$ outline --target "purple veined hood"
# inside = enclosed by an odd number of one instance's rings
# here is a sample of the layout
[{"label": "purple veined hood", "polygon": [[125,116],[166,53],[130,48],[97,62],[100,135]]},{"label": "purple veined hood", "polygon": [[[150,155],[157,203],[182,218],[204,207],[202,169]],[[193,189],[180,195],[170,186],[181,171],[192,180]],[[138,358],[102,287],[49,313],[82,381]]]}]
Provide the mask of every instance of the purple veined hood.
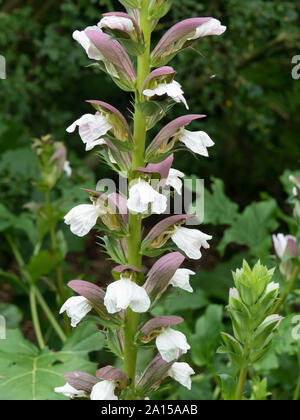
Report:
[{"label": "purple veined hood", "polygon": [[192,114],[190,115],[183,116],[174,120],[165,126],[157,135],[149,146],[146,152],[146,157],[150,157],[157,152],[163,143],[171,138],[182,128],[188,125],[193,121],[200,119],[206,118],[206,115],[200,114]]}]

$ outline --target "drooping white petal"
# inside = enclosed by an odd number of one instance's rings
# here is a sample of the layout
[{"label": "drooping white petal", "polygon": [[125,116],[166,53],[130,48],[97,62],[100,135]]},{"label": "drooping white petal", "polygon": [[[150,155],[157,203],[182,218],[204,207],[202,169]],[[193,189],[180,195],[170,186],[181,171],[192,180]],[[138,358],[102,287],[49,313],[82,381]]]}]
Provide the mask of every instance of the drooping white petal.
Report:
[{"label": "drooping white petal", "polygon": [[174,188],[180,196],[182,193],[182,181],[180,178],[184,177],[184,173],[181,172],[181,171],[171,168],[169,172],[169,173],[168,177],[166,181],[166,185],[168,185]]},{"label": "drooping white petal", "polygon": [[181,250],[185,252],[188,257],[192,259],[200,259],[202,255],[200,250],[202,246],[206,249],[210,247],[207,241],[212,239],[212,236],[207,235],[200,231],[195,229],[190,229],[183,227],[178,227],[175,232],[171,237],[173,241]]},{"label": "drooping white petal", "polygon": [[169,283],[172,286],[180,288],[189,292],[193,292],[193,288],[191,287],[189,282],[189,278],[191,275],[195,275],[196,273],[191,270],[182,268],[181,268],[177,270],[172,278]]},{"label": "drooping white petal", "polygon": [[150,184],[142,180],[130,188],[129,194],[129,198],[127,201],[127,206],[130,211],[138,213],[143,213],[147,211],[151,203],[151,209],[153,213],[160,214],[164,213],[167,207],[167,197],[159,193],[152,188]]},{"label": "drooping white petal", "polygon": [[71,209],[69,213],[65,216],[64,221],[67,225],[70,225],[71,232],[76,235],[80,237],[87,235],[96,224],[99,216],[99,212],[97,210],[96,206],[92,204],[82,204]]},{"label": "drooping white petal", "polygon": [[85,392],[81,390],[77,390],[70,385],[71,384],[66,383],[64,386],[60,387],[57,387],[53,390],[57,393],[61,393],[66,396],[70,398],[81,397],[85,396]]},{"label": "drooping white petal", "polygon": [[89,58],[95,60],[103,60],[103,57],[99,50],[96,47],[91,41],[88,37],[85,32],[87,30],[91,30],[99,32],[103,32],[102,31],[98,26],[91,26],[84,29],[86,30],[80,31],[76,30],[73,34],[73,39],[77,41],[85,50]]},{"label": "drooping white petal", "polygon": [[71,177],[72,173],[72,169],[69,161],[65,161],[63,171],[64,169],[64,171],[68,177]]},{"label": "drooping white petal", "polygon": [[222,25],[220,21],[216,19],[210,19],[210,20],[201,25],[196,29],[195,34],[191,37],[186,40],[195,40],[201,37],[203,37],[213,35],[221,35],[226,31],[227,27]]},{"label": "drooping white petal", "polygon": [[99,114],[85,114],[66,129],[70,133],[74,132],[77,126],[79,127],[79,134],[82,140],[86,145],[86,151],[92,150],[96,146],[105,144],[105,141],[101,137],[105,136],[112,127],[108,122],[105,117]]},{"label": "drooping white petal", "polygon": [[93,386],[90,397],[91,400],[118,400],[118,398],[114,393],[115,388],[115,384],[111,381],[105,380],[100,382]]},{"label": "drooping white petal", "polygon": [[179,141],[185,144],[186,147],[194,152],[194,153],[207,157],[209,156],[207,149],[209,147],[215,146],[214,145],[214,143],[208,135],[208,134],[202,131],[194,132],[189,131],[184,129],[181,136],[179,137]]},{"label": "drooping white petal", "polygon": [[129,19],[125,17],[117,16],[104,16],[98,24],[99,28],[108,28],[112,30],[118,30],[126,32],[132,32],[136,29],[135,28],[132,21]]},{"label": "drooping white petal", "polygon": [[166,328],[162,333],[157,336],[156,341],[156,345],[159,352],[164,361],[170,362],[174,360],[180,356],[181,351],[184,355],[190,349],[190,345],[187,342],[185,335],[179,331],[174,330],[170,328]]},{"label": "drooping white petal", "polygon": [[281,258],[285,255],[285,251],[287,246],[288,238],[283,234],[279,234],[277,235],[273,235],[273,242],[276,253],[277,254],[279,258]]},{"label": "drooping white petal", "polygon": [[134,282],[128,278],[122,278],[121,276],[121,280],[116,281],[110,284],[107,288],[106,294],[104,299],[104,303],[109,313],[115,313],[119,312],[123,309],[127,309],[129,307],[135,312],[140,313],[144,313],[149,309],[151,302],[149,296],[144,288],[139,286]]},{"label": "drooping white petal", "polygon": [[169,376],[190,390],[191,390],[192,381],[191,380],[191,375],[195,374],[194,370],[186,363],[184,362],[175,362],[172,366],[168,372],[168,376]]},{"label": "drooping white petal", "polygon": [[167,95],[173,99],[174,101],[178,103],[183,102],[187,109],[189,109],[188,105],[183,95],[184,93],[181,86],[177,81],[174,80],[170,83],[165,83],[159,84],[156,88],[152,89],[145,89],[143,92],[144,95],[148,97],[159,96]]},{"label": "drooping white petal", "polygon": [[68,299],[61,308],[60,313],[61,314],[66,311],[66,312],[68,316],[71,320],[71,325],[74,329],[80,321],[92,310],[92,307],[87,299],[81,296],[76,296]]}]

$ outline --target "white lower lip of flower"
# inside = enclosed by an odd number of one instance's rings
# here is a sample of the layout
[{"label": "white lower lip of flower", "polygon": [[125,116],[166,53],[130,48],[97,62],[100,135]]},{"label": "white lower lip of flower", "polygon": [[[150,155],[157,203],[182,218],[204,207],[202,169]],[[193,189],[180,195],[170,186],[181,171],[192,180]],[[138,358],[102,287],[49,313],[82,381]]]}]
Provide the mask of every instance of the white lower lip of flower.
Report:
[{"label": "white lower lip of flower", "polygon": [[172,98],[175,102],[180,103],[181,101],[185,105],[188,110],[190,108],[189,107],[183,95],[184,93],[182,89],[180,84],[176,81],[175,80],[170,83],[166,83],[160,84],[154,89],[145,89],[143,92],[144,95],[148,97],[158,96],[162,96],[167,95]]},{"label": "white lower lip of flower", "polygon": [[180,178],[184,177],[184,173],[181,172],[175,169],[171,168],[169,172],[168,179],[167,177],[166,185],[170,186],[176,190],[179,195],[183,194],[182,193],[182,181]]},{"label": "white lower lip of flower", "polygon": [[121,280],[116,281],[110,284],[107,288],[106,294],[104,299],[104,303],[107,309],[108,313],[116,313],[126,309],[130,307],[134,312],[141,313],[147,312],[151,304],[149,296],[144,288],[139,286],[128,278],[121,278]]},{"label": "white lower lip of flower", "polygon": [[69,161],[65,161],[64,166],[64,171],[68,177],[71,177],[72,173],[72,169]]},{"label": "white lower lip of flower", "polygon": [[156,341],[156,345],[159,352],[164,361],[170,362],[176,359],[180,356],[181,351],[184,355],[190,349],[189,345],[184,334],[179,331],[170,328],[166,328],[161,334],[157,336]]},{"label": "white lower lip of flower", "polygon": [[190,229],[183,227],[178,227],[175,232],[171,237],[174,243],[183,251],[184,251],[187,256],[192,259],[200,259],[202,255],[200,250],[202,246],[206,249],[210,247],[207,241],[212,239],[212,236],[207,235],[200,231],[195,229]]},{"label": "white lower lip of flower", "polygon": [[85,396],[85,392],[80,390],[77,390],[70,385],[71,384],[66,383],[64,386],[60,387],[57,387],[53,390],[57,393],[61,393],[66,396],[70,398],[79,397],[83,397]]},{"label": "white lower lip of flower", "polygon": [[96,224],[99,216],[99,212],[97,210],[96,206],[92,204],[82,204],[71,209],[69,213],[65,216],[64,221],[67,225],[70,225],[71,232],[76,235],[80,237],[87,235]]},{"label": "white lower lip of flower", "polygon": [[77,297],[72,297],[67,300],[62,307],[60,311],[60,315],[61,314],[66,311],[66,312],[68,316],[71,320],[71,325],[74,329],[80,321],[92,310],[92,306],[89,303],[87,299],[81,296],[75,296]]},{"label": "white lower lip of flower", "polygon": [[118,400],[118,398],[114,393],[115,388],[115,384],[111,381],[105,380],[100,382],[93,386],[90,397],[91,400]]},{"label": "white lower lip of flower", "polygon": [[169,376],[190,390],[191,390],[192,381],[191,380],[191,375],[195,374],[194,370],[186,363],[184,362],[175,362],[170,369],[168,373],[168,377]]},{"label": "white lower lip of flower", "polygon": [[200,38],[203,37],[211,35],[221,35],[226,31],[227,27],[222,25],[220,21],[216,19],[210,19],[210,20],[201,25],[196,29],[195,34],[191,37],[186,39],[189,40],[195,40]]},{"label": "white lower lip of flower", "polygon": [[207,149],[208,147],[212,147],[215,144],[208,135],[208,134],[202,131],[194,132],[189,131],[187,130],[183,130],[183,132],[180,138],[179,139],[180,142],[184,143],[186,147],[195,153],[200,155],[203,156],[208,157],[209,155]]},{"label": "white lower lip of flower", "polygon": [[115,16],[105,16],[97,25],[101,28],[108,28],[112,30],[119,30],[125,32],[133,32],[135,29],[132,21],[129,19],[125,17]]},{"label": "white lower lip of flower", "polygon": [[73,133],[78,125],[79,129],[79,134],[84,144],[86,144],[86,151],[92,150],[95,146],[100,145],[106,144],[102,137],[106,135],[107,133],[112,127],[104,116],[96,114],[97,115],[90,114],[86,114],[69,126],[66,131],[69,133]]},{"label": "white lower lip of flower", "polygon": [[102,31],[99,27],[95,26],[90,26],[92,27],[88,27],[83,31],[78,31],[73,32],[73,39],[75,40],[83,47],[87,54],[90,59],[103,61],[103,57],[99,50],[96,47],[90,40],[86,34],[85,35],[85,30],[93,30],[98,32],[102,32]]},{"label": "white lower lip of flower", "polygon": [[170,281],[169,284],[173,286],[173,287],[177,287],[187,291],[189,292],[193,292],[193,288],[191,287],[189,282],[189,278],[191,275],[195,275],[196,273],[188,269],[178,269]]},{"label": "white lower lip of flower", "polygon": [[129,194],[129,198],[127,201],[127,206],[130,211],[138,213],[143,213],[148,211],[150,204],[152,212],[157,214],[161,214],[165,212],[167,207],[167,197],[159,193],[152,188],[151,185],[144,181],[140,181],[136,184],[130,188]]}]

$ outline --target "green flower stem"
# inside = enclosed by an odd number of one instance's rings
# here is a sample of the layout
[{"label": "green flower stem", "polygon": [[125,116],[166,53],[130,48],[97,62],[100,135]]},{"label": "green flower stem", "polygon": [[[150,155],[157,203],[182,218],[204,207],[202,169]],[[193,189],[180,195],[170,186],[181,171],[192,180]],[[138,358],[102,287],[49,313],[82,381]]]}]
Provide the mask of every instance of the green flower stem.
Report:
[{"label": "green flower stem", "polygon": [[[50,195],[50,191],[49,190],[45,192],[45,199],[46,209],[48,216],[51,242],[52,249],[55,255],[57,249],[56,228],[56,224],[53,218],[52,207]],[[57,287],[59,295],[60,301],[60,305],[63,305],[66,299],[66,296],[64,288],[63,271],[60,263],[56,261],[56,268]],[[70,333],[70,326],[68,318],[64,312],[63,316],[64,322],[64,328],[67,335]]]},{"label": "green flower stem", "polygon": [[58,323],[55,318],[47,304],[40,292],[35,286],[34,288],[34,292],[39,303],[41,307],[45,313],[54,330],[55,330],[57,334],[63,343],[66,341],[66,336]]},{"label": "green flower stem", "polygon": [[[293,399],[294,401],[298,401],[299,400],[300,392],[300,375],[299,375],[296,388],[294,394]],[[298,364],[300,370],[300,350],[298,353]]]},{"label": "green flower stem", "polygon": [[37,340],[39,346],[42,351],[45,347],[45,345],[40,325],[37,308],[36,297],[34,289],[34,286],[31,286],[29,295],[30,301],[30,306],[33,324],[34,326],[35,333]]},{"label": "green flower stem", "polygon": [[33,321],[37,339],[41,336],[39,325],[38,317],[38,313],[36,309],[35,310],[36,301],[32,294],[33,293],[47,316],[50,323],[55,331],[56,331],[62,342],[66,342],[66,337],[47,304],[43,298],[41,294],[35,285],[29,273],[25,268],[25,263],[22,256],[10,235],[6,235],[6,238],[12,250],[14,256],[18,264],[24,282],[30,285],[30,290],[29,295]]},{"label": "green flower stem", "polygon": [[247,378],[248,372],[248,368],[246,367],[241,370],[238,383],[236,392],[236,396],[235,400],[240,401],[242,400],[245,386]]},{"label": "green flower stem", "polygon": [[294,271],[290,279],[286,288],[276,306],[273,313],[277,315],[280,311],[281,307],[284,303],[286,300],[288,296],[292,291],[294,287],[300,273],[300,267],[295,267]]},{"label": "green flower stem", "polygon": [[[137,102],[143,102],[142,88],[144,80],[148,75],[151,69],[150,60],[151,38],[152,24],[148,17],[148,2],[145,1],[140,11],[140,25],[144,36],[145,46],[145,50],[143,54],[138,57],[137,82],[136,101],[134,121],[134,134],[135,144],[132,156],[132,169],[145,166],[145,148],[147,125],[146,118],[139,110],[137,106]],[[139,314],[134,313],[129,307],[126,312],[126,320],[124,328],[124,370],[128,376],[131,382],[132,395],[131,399],[135,398],[134,393],[135,385],[137,350],[134,340],[138,328]],[[140,254],[141,242],[141,227],[142,221],[140,217],[130,213],[129,218],[128,258],[128,264],[140,268],[142,264],[142,255]],[[130,177],[129,182],[133,179]]]}]

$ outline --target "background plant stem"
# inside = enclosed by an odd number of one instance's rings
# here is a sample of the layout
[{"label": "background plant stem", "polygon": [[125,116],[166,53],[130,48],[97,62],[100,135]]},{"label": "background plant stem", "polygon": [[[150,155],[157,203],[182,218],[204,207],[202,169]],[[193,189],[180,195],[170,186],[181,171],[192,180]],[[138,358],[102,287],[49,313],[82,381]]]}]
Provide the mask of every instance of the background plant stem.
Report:
[{"label": "background plant stem", "polygon": [[243,368],[240,373],[238,385],[237,384],[236,399],[237,401],[241,401],[242,399],[245,386],[247,378],[248,370],[247,366],[246,368]]},{"label": "background plant stem", "polygon": [[289,294],[290,294],[294,287],[300,272],[300,267],[295,267],[293,274],[290,280],[289,281],[287,286],[281,297],[276,306],[274,310],[274,314],[278,314],[282,306],[286,300]]},{"label": "background plant stem", "polygon": [[[129,307],[126,312],[126,318],[124,330],[124,370],[131,381],[131,386],[133,393],[130,399],[135,399],[134,394],[135,384],[137,353],[137,349],[134,342],[135,336],[137,332],[139,319],[139,314],[134,313]],[[150,59],[151,37],[152,24],[148,19],[148,6],[145,1],[140,12],[140,26],[144,36],[145,46],[145,51],[138,59],[137,79],[136,104],[143,101],[142,89],[144,80],[148,75],[150,71]],[[134,128],[134,134],[135,144],[132,157],[132,169],[145,166],[145,162],[144,157],[147,125],[146,118],[135,105]],[[142,263],[142,255],[140,254],[141,240],[141,217],[130,213],[129,218],[128,260],[128,264],[140,268]],[[130,177],[129,181],[133,180]]]},{"label": "background plant stem", "polygon": [[[58,247],[57,245],[56,232],[56,224],[53,218],[52,206],[51,201],[50,194],[49,190],[45,192],[45,199],[47,215],[48,215],[50,235],[51,239],[51,244],[54,256]],[[57,260],[55,255],[56,269],[57,287],[59,295],[60,301],[60,305],[63,305],[66,299],[66,295],[65,293],[64,286],[63,273],[61,265]],[[64,327],[66,334],[70,334],[70,327],[68,317],[64,312],[63,316],[64,322]]]},{"label": "background plant stem", "polygon": [[31,286],[30,291],[29,297],[30,299],[30,306],[33,324],[37,341],[40,348],[42,351],[45,347],[45,345],[40,325],[37,308],[36,299],[34,288],[34,286]]}]

